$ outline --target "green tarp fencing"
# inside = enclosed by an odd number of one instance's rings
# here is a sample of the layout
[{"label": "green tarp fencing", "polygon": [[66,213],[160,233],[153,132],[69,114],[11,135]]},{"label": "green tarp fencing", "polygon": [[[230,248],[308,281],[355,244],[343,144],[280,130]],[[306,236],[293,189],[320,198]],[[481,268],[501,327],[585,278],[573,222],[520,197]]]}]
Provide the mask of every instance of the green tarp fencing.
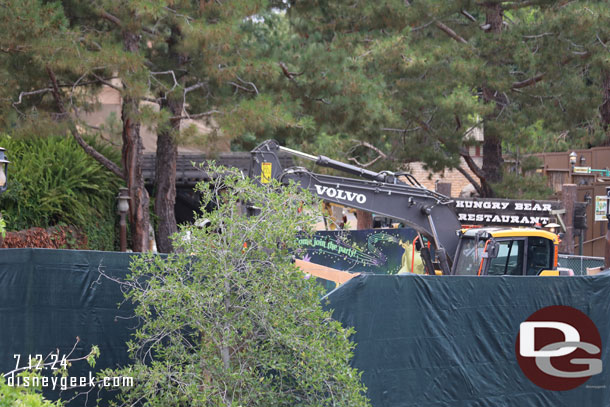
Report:
[{"label": "green tarp fencing", "polygon": [[[489,406],[497,407],[538,406],[594,407],[610,405],[610,359],[608,339],[610,335],[610,276],[582,277],[492,277],[363,275],[353,279],[329,294],[327,307],[334,309],[334,317],[345,325],[354,326],[357,332],[352,338],[357,344],[353,364],[364,373],[362,377],[374,406],[410,407]],[[528,380],[520,369],[515,356],[515,344],[520,324],[536,311],[550,305],[567,305],[582,311],[595,323],[601,336],[603,371],[575,389],[561,392],[544,390]]]},{"label": "green tarp fencing", "polygon": [[[123,299],[119,284],[100,276],[99,269],[111,277],[122,279],[127,275],[131,255],[126,253],[42,249],[1,249],[0,254],[0,372],[7,372],[15,369],[17,360],[13,355],[20,355],[20,367],[28,363],[29,355],[40,354],[44,357],[58,349],[60,355],[67,354],[75,346],[77,336],[80,339],[71,357],[75,358],[87,355],[93,345],[99,346],[101,354],[95,369],[91,369],[85,361],[77,362],[69,370],[70,376],[80,377],[103,368],[120,366],[129,363],[126,345],[136,323],[134,319],[128,319],[133,313],[128,303],[119,310],[118,305]],[[55,397],[60,393],[47,387],[44,394]],[[73,401],[72,406],[85,406],[84,397]],[[96,391],[90,394],[88,406],[95,405]],[[70,395],[63,393],[62,399]]]},{"label": "green tarp fencing", "polygon": [[[426,407],[455,406],[563,406],[594,407],[610,405],[610,363],[608,344],[610,333],[610,276],[586,277],[477,277],[364,275],[353,279],[328,295],[327,307],[334,308],[334,317],[358,330],[353,338],[357,344],[353,364],[363,371],[363,378],[374,406],[422,406]],[[127,274],[131,254],[82,251],[31,249],[2,249],[0,253],[0,373],[15,368],[14,354],[21,354],[23,364],[27,354],[47,354],[58,347],[62,355],[72,348],[77,336],[81,339],[73,356],[84,356],[93,344],[100,346],[101,356],[95,369],[128,364],[126,345],[136,323],[129,305],[116,309],[123,297],[118,284],[100,276],[98,269],[110,276],[121,279]],[[531,383],[522,373],[515,358],[515,340],[521,323],[536,310],[551,305],[569,305],[585,313],[596,325],[602,340],[603,372],[574,390],[558,392],[544,390]],[[90,368],[84,361],[69,369],[72,376],[87,375]],[[90,395],[88,405],[95,405],[96,393]],[[75,401],[71,406],[85,406],[82,398]]]}]

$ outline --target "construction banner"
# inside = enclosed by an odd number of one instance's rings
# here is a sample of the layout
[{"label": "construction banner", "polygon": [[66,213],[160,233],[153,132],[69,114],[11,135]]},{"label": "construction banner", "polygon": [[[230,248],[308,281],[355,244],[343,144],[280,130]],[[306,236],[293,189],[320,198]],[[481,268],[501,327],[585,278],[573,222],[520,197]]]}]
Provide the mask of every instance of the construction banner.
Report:
[{"label": "construction banner", "polygon": [[351,272],[361,272],[381,274],[394,274],[411,272],[411,263],[413,255],[419,257],[419,253],[414,253],[412,249],[412,242],[417,235],[413,229],[407,228],[400,229],[378,229],[347,231],[343,230],[337,231],[326,231],[316,232],[312,238],[304,237],[298,241],[302,251],[296,254],[305,261],[318,264],[340,270]]}]

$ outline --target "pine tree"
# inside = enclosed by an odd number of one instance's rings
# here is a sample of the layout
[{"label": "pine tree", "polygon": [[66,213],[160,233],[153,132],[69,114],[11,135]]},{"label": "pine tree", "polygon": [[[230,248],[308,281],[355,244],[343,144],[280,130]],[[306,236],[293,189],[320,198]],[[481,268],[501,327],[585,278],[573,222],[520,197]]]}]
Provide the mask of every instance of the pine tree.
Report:
[{"label": "pine tree", "polygon": [[[602,84],[596,89],[589,82],[599,83],[605,74],[590,74],[593,64],[579,64],[572,56],[562,63],[557,58],[559,48],[569,43],[570,31],[581,32],[582,16],[569,14],[576,7],[588,8],[581,2],[567,5],[560,1],[492,1],[481,3],[469,1],[448,2],[429,0],[412,2],[394,1],[352,7],[342,2],[296,2],[288,11],[291,23],[300,37],[291,44],[298,50],[293,55],[292,71],[303,75],[293,79],[304,94],[323,94],[319,106],[303,105],[303,113],[313,117],[319,131],[339,135],[351,130],[361,145],[374,145],[377,156],[396,162],[422,160],[433,170],[458,167],[461,156],[479,179],[473,182],[484,196],[493,196],[493,185],[502,182],[504,150],[518,146],[527,152],[531,130],[537,125],[546,139],[565,132],[574,136],[571,140],[583,142],[583,134],[590,132],[583,123],[590,123],[608,107],[602,100]],[[483,165],[478,167],[470,156],[466,147],[473,142],[469,136],[475,126],[484,128]],[[590,20],[596,19],[595,30],[603,35],[608,12],[599,1]],[[591,60],[607,60],[607,51],[602,54],[606,42],[603,38],[591,51]],[[554,22],[562,24],[550,35],[544,30]],[[357,94],[350,91],[355,87],[368,103],[359,105]],[[586,43],[590,45],[596,31],[590,29]],[[318,144],[327,144],[324,137],[314,137]],[[349,123],[359,123],[356,130]],[[369,109],[373,104],[381,109]]]}]

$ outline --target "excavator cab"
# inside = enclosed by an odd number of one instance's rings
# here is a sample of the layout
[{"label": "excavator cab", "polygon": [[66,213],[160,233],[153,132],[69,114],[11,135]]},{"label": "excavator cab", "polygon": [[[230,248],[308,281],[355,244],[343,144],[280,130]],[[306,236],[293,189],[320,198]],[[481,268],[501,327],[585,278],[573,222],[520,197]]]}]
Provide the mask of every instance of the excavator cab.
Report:
[{"label": "excavator cab", "polygon": [[555,234],[544,230],[524,228],[501,229],[496,228],[462,230],[452,273],[454,275],[512,275],[541,276],[560,275],[557,270],[558,238]]}]

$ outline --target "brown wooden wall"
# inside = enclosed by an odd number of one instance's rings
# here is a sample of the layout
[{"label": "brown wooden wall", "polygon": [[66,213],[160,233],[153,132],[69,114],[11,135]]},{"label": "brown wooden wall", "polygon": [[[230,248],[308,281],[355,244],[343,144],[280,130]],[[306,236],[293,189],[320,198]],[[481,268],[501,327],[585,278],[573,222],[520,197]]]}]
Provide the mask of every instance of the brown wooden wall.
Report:
[{"label": "brown wooden wall", "polygon": [[[610,182],[605,183],[598,183],[594,185],[583,185],[578,187],[577,197],[577,201],[584,202],[587,195],[591,196],[592,201],[587,207],[587,222],[588,228],[585,232],[584,236],[583,255],[600,257],[604,257],[605,237],[608,221],[595,221],[595,196],[606,196],[606,187],[610,186]],[[575,245],[573,253],[578,254],[579,247],[578,245],[579,237],[574,238]]]},{"label": "brown wooden wall", "polygon": [[[535,154],[535,156],[541,159],[543,164],[541,169],[544,175],[548,177],[550,185],[556,193],[560,192],[563,184],[571,183],[579,185],[593,185],[599,177],[593,174],[572,174],[569,158],[570,151],[566,152],[558,152]],[[582,150],[574,150],[577,154],[576,166],[589,167],[596,169],[606,169],[610,168],[610,147],[597,147],[592,149]]]}]

